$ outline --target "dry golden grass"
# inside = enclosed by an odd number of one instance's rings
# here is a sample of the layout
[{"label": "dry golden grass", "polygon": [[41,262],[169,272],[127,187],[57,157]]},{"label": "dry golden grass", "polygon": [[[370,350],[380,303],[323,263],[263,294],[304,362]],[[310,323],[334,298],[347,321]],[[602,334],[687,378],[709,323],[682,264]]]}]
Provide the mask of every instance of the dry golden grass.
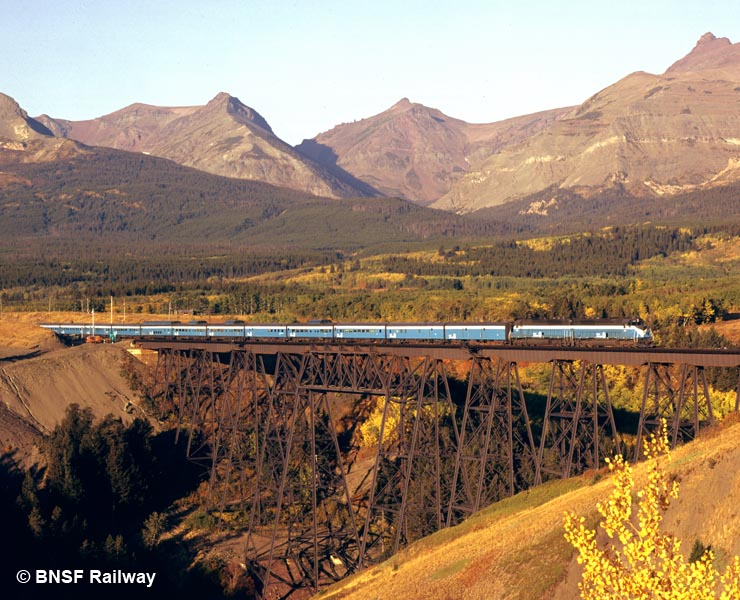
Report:
[{"label": "dry golden grass", "polygon": [[702,326],[704,328],[714,328],[716,332],[722,335],[735,344],[740,344],[740,319],[736,318],[723,321],[719,321],[711,324]]},{"label": "dry golden grass", "polygon": [[699,266],[722,265],[728,266],[729,264],[740,262],[740,238],[736,237],[728,238],[718,236],[708,235],[697,240],[698,250],[676,254],[673,260],[680,264],[688,266]]},{"label": "dry golden grass", "polygon": [[39,327],[40,323],[47,321],[48,313],[11,313],[5,312],[0,319],[0,348],[7,348],[30,349],[35,346],[53,344],[56,338],[53,333]]},{"label": "dry golden grass", "polygon": [[[593,517],[597,501],[607,498],[612,479],[600,472],[565,481],[552,482],[487,508],[457,527],[442,531],[416,543],[384,563],[356,575],[321,593],[317,598],[350,599],[421,598],[428,599],[527,599],[531,600],[576,598],[579,573],[571,549],[563,537],[563,515],[566,510]],[[736,467],[740,454],[740,424],[735,423],[717,430],[675,451],[671,470],[681,483],[680,495],[666,516],[666,528],[683,540],[682,550],[688,554],[695,539],[712,545],[721,563],[731,555],[740,553],[740,475]],[[646,476],[644,465],[636,465],[635,480],[639,486]]]}]

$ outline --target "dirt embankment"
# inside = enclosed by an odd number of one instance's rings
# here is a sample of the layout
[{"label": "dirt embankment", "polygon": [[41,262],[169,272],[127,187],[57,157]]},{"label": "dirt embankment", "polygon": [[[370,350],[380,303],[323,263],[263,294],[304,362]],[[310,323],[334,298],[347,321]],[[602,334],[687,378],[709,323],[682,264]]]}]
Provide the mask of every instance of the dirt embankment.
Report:
[{"label": "dirt embankment", "polygon": [[133,418],[133,404],[137,398],[123,374],[123,362],[126,344],[89,344],[73,347],[66,347],[58,341],[55,335],[38,327],[39,318],[27,315],[5,317],[0,322],[0,450],[15,450],[17,458],[23,462],[33,454],[33,447],[41,435],[50,431],[61,421],[68,406],[74,402],[83,407],[90,407],[97,419],[111,413],[127,422]]},{"label": "dirt embankment", "polygon": [[54,334],[37,325],[44,320],[38,313],[25,313],[21,314],[11,313],[4,313],[0,321],[0,361],[15,360],[33,356],[63,347]]}]

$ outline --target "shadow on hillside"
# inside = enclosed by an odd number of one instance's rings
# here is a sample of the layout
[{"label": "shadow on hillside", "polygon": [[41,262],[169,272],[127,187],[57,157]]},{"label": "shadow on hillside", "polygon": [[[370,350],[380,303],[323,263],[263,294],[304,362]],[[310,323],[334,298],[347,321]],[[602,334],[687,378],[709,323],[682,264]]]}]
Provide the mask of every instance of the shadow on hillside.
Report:
[{"label": "shadow on hillside", "polygon": [[[140,511],[123,514],[112,524],[107,537],[94,522],[100,519],[100,515],[75,513],[75,503],[59,495],[50,496],[45,468],[25,470],[18,466],[14,451],[0,454],[0,522],[6,547],[0,570],[0,580],[9,598],[24,599],[104,598],[111,600],[135,598],[192,597],[219,599],[232,596],[227,591],[237,589],[243,598],[254,597],[253,585],[243,572],[232,573],[234,567],[221,560],[201,560],[197,554],[206,546],[206,535],[194,536],[187,530],[177,530],[189,511],[182,509],[172,512],[173,503],[194,491],[202,480],[195,465],[186,459],[183,440],[174,444],[174,432],[164,432],[150,438],[152,451],[155,458],[155,484],[147,489],[146,504]],[[152,584],[91,583],[90,574],[96,570],[115,578],[120,573],[156,573]],[[149,526],[147,516],[161,511],[166,524],[154,544],[146,541],[145,532]],[[23,585],[18,579],[22,571],[27,571],[32,579]],[[62,504],[51,509],[46,504],[50,497]],[[110,508],[100,505],[101,516]],[[52,576],[62,581],[47,584]],[[74,582],[75,570],[79,572],[79,581]]]},{"label": "shadow on hillside", "polygon": [[363,181],[355,177],[343,169],[337,164],[338,156],[330,147],[319,143],[314,140],[305,140],[295,148],[298,152],[325,168],[332,175],[341,181],[359,190],[364,196],[373,197],[381,197],[385,195]]}]

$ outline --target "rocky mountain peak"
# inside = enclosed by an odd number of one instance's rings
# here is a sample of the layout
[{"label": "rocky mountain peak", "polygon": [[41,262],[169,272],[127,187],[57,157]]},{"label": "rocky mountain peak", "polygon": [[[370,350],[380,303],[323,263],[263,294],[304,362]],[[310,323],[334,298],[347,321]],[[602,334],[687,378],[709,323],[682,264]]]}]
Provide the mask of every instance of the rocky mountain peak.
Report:
[{"label": "rocky mountain peak", "polygon": [[206,110],[224,110],[235,118],[239,122],[246,125],[255,125],[273,135],[275,134],[265,119],[255,110],[241,102],[239,99],[225,92],[220,92],[205,106]]},{"label": "rocky mountain peak", "polygon": [[0,92],[0,136],[15,142],[24,142],[32,138],[43,137],[53,137],[52,132],[46,127],[28,115],[13,98]]},{"label": "rocky mountain peak", "polygon": [[[701,36],[696,45],[698,47],[705,44],[708,44],[719,39],[711,32],[708,32]],[[721,42],[726,42],[726,46],[730,44],[729,38],[721,38]]]},{"label": "rocky mountain peak", "polygon": [[413,106],[413,105],[408,98],[404,97],[392,106],[388,111],[398,112],[407,110]]},{"label": "rocky mountain peak", "polygon": [[0,118],[4,119],[13,114],[19,114],[22,110],[16,101],[11,97],[5,94],[0,93]]},{"label": "rocky mountain peak", "polygon": [[740,45],[708,33],[701,37],[691,52],[672,65],[663,76],[642,71],[633,73],[594,95],[574,111],[554,122],[544,131],[489,157],[459,180],[445,197],[432,205],[436,208],[471,211],[537,195],[549,189],[560,189],[584,198],[597,196],[606,192],[642,197],[674,196],[740,181],[737,140],[740,129],[740,115],[736,109],[740,98]]},{"label": "rocky mountain peak", "polygon": [[740,68],[740,44],[732,44],[728,37],[717,38],[711,31],[702,35],[691,52],[668,68],[665,74],[704,70],[721,69],[729,67]]},{"label": "rocky mountain peak", "polygon": [[[205,105],[193,106],[167,107],[136,103],[102,117],[85,121],[56,120],[44,115],[39,118],[67,141],[76,140],[90,146],[100,146],[135,152],[140,152],[169,159],[179,164],[222,176],[261,181],[277,186],[291,188],[326,197],[353,197],[362,195],[367,187],[357,187],[357,183],[344,173],[342,177],[315,164],[276,136],[267,122],[259,113],[226,92],[220,92]],[[19,110],[15,104],[9,104],[11,112]],[[13,141],[14,147],[26,143]]]},{"label": "rocky mountain peak", "polygon": [[48,129],[55,137],[63,138],[67,137],[67,129],[62,122],[54,119],[45,113],[34,118],[34,119]]},{"label": "rocky mountain peak", "polygon": [[475,165],[502,148],[525,138],[540,130],[566,110],[562,109],[491,124],[471,124],[446,115],[437,109],[413,102],[404,97],[389,108],[374,116],[351,123],[345,123],[300,144],[296,149],[327,167],[339,166],[356,178],[386,195],[403,198],[422,204],[429,204],[448,192],[453,184]]}]

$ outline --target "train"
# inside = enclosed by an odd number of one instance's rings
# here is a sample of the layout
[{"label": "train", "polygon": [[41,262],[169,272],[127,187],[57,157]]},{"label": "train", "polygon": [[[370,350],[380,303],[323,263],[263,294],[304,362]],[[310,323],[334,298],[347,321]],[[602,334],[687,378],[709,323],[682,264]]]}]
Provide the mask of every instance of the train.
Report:
[{"label": "train", "polygon": [[474,323],[463,322],[407,323],[335,323],[330,320],[322,319],[288,324],[265,323],[260,324],[234,320],[218,323],[203,321],[146,321],[140,324],[42,324],[41,326],[63,336],[106,338],[113,340],[124,338],[172,338],[244,341],[253,340],[362,341],[379,342],[470,342],[531,345],[545,344],[572,345],[651,345],[653,338],[650,330],[640,319],[594,319],[544,320],[540,319]]}]

